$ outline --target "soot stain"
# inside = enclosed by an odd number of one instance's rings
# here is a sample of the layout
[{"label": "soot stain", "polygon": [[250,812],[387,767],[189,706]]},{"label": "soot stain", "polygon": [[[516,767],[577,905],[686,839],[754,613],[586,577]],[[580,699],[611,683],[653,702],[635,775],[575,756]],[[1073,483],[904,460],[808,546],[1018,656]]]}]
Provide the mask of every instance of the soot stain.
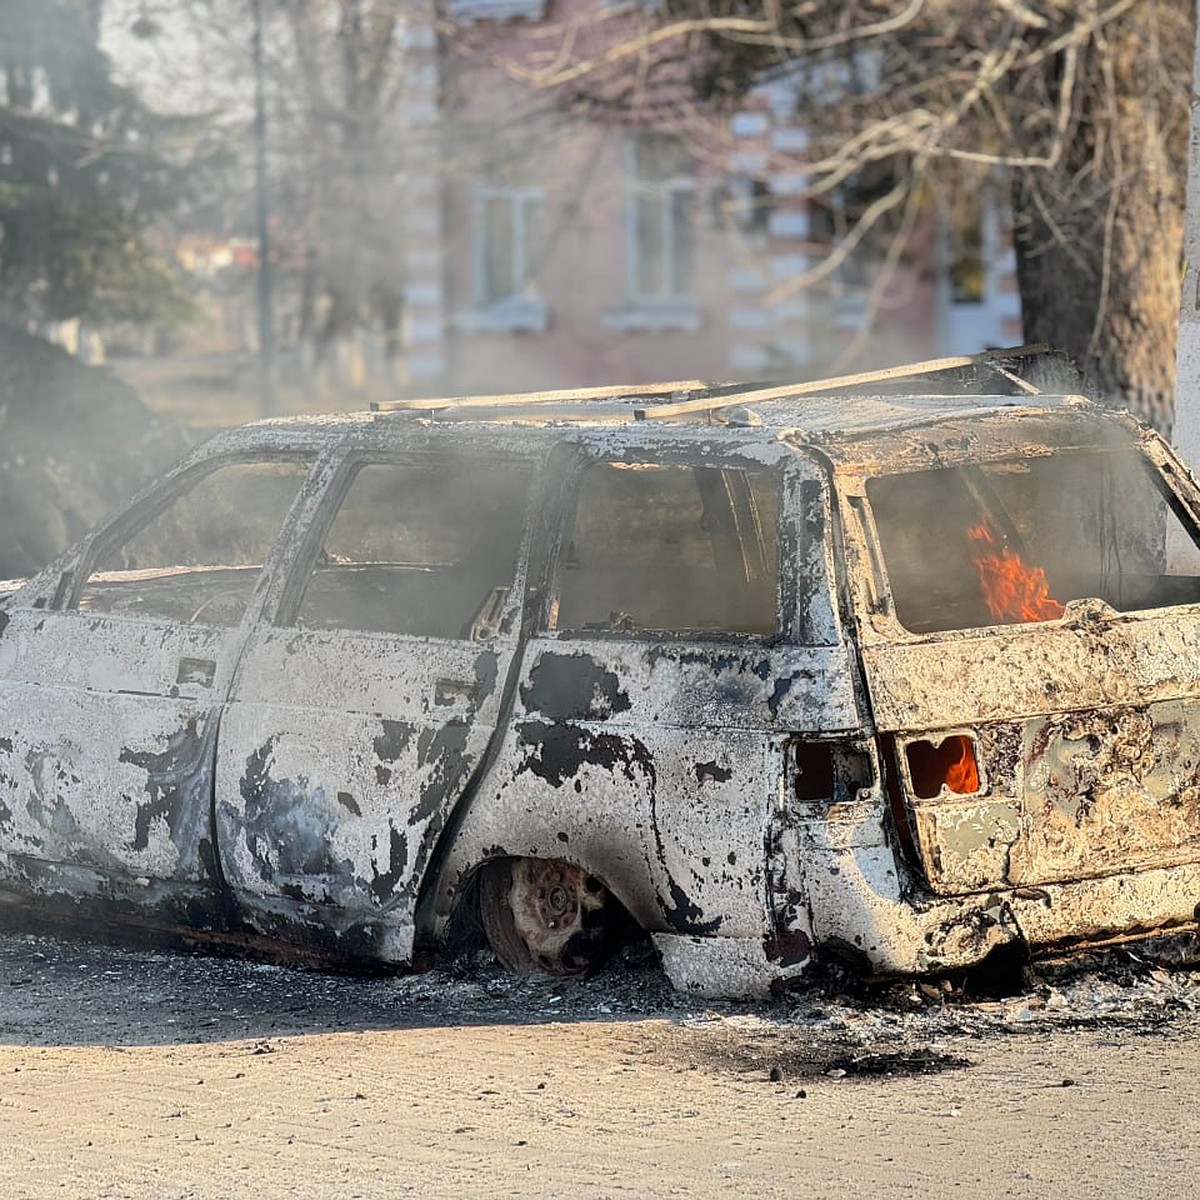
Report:
[{"label": "soot stain", "polygon": [[521,686],[521,699],[527,710],[540,713],[553,720],[603,720],[631,709],[631,701],[627,693],[621,689],[619,677],[586,655],[569,655],[543,653],[531,671],[529,684]]},{"label": "soot stain", "polygon": [[477,656],[474,667],[476,680],[475,699],[477,703],[481,703],[494,692],[498,678],[499,666],[499,660],[497,654],[493,651],[484,651]]},{"label": "soot stain", "polygon": [[334,860],[331,843],[337,824],[322,787],[312,786],[307,778],[275,779],[271,773],[276,737],[272,738],[248,757],[240,786],[240,792],[244,803],[245,845],[265,880],[277,875],[333,876],[348,887],[353,882],[352,864],[347,860]]},{"label": "soot stain", "polygon": [[148,848],[150,829],[155,821],[165,818],[173,840],[178,840],[179,830],[189,803],[193,807],[201,801],[195,794],[202,757],[203,737],[197,733],[197,721],[193,717],[183,729],[171,735],[164,750],[157,753],[123,749],[118,761],[143,769],[147,775],[145,790],[149,798],[147,802],[138,804],[132,846],[136,852]]},{"label": "soot stain", "polygon": [[375,869],[370,889],[378,902],[382,904],[392,897],[397,884],[403,876],[408,863],[408,843],[406,835],[389,822],[390,834],[389,843],[389,869],[382,873]]},{"label": "soot stain", "polygon": [[438,728],[423,728],[418,740],[418,767],[423,770],[432,765],[433,769],[422,791],[420,800],[410,814],[409,826],[425,822],[458,795],[470,765],[466,750],[471,725],[462,720],[453,720]]},{"label": "soot stain", "polygon": [[653,790],[657,783],[657,774],[649,749],[637,738],[605,733],[595,733],[577,726],[544,722],[525,722],[517,727],[525,755],[517,772],[529,772],[557,788],[577,774],[583,765],[589,764],[611,771],[619,768],[628,780],[635,781],[635,772],[640,771]]},{"label": "soot stain", "polygon": [[731,769],[721,767],[714,761],[709,762],[697,763],[694,768],[695,773],[698,783],[703,784],[710,781],[721,783],[729,782],[733,773]]},{"label": "soot stain", "polygon": [[391,781],[393,773],[390,764],[395,764],[405,752],[412,740],[414,729],[410,724],[393,720],[381,719],[382,733],[373,740],[373,748],[378,761],[375,768],[377,781],[382,787]]}]

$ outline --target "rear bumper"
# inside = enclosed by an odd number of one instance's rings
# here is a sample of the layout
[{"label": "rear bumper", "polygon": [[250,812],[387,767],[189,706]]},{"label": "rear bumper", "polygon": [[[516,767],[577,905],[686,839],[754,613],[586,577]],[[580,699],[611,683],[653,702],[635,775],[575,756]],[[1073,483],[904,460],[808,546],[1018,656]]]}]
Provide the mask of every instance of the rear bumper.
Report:
[{"label": "rear bumper", "polygon": [[895,854],[886,845],[817,850],[806,871],[814,940],[819,948],[842,949],[874,973],[908,975],[970,967],[1001,946],[1022,942],[1033,951],[1091,943],[1191,926],[1200,920],[1200,863],[1134,872],[1032,888],[1017,888],[959,897],[936,897],[912,888],[897,869]]},{"label": "rear bumper", "polygon": [[[958,898],[908,898],[888,888],[897,878],[890,850],[880,847],[876,856],[865,852],[835,854],[809,864],[813,871],[809,894],[817,955],[836,955],[873,974],[902,976],[935,973],[971,967],[1001,947],[1018,944],[1034,950],[1083,945],[1195,926],[1200,917],[1200,865],[1126,874],[1036,889],[1016,889]],[[653,935],[667,975],[677,990],[701,997],[753,998],[766,996],[775,987],[803,973],[810,959],[787,966],[768,958],[763,939],[657,934]]]}]

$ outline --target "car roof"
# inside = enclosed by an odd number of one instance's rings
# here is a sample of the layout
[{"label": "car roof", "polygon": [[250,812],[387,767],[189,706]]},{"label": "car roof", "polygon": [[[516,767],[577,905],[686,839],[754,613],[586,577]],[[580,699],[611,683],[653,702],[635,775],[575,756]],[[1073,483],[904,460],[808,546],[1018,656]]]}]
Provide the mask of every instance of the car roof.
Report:
[{"label": "car roof", "polygon": [[869,396],[837,395],[714,409],[706,419],[693,416],[663,420],[636,418],[629,406],[580,401],[564,411],[557,406],[497,409],[461,407],[452,412],[359,412],[272,418],[219,433],[210,445],[213,451],[267,446],[317,448],[339,442],[379,445],[424,440],[431,444],[452,441],[467,450],[473,442],[516,451],[560,441],[636,445],[708,443],[739,445],[783,440],[828,447],[910,427],[998,418],[1013,419],[1058,413],[1065,417],[1105,422],[1103,411],[1082,396],[1068,395],[1030,397],[917,395]]},{"label": "car roof", "polygon": [[[1110,424],[1112,419],[1076,391],[1043,392],[1009,367],[1027,371],[1024,348],[796,384],[713,384],[693,380],[658,384],[569,389],[549,392],[376,402],[369,411],[273,418],[225,432],[208,444],[205,453],[264,449],[318,450],[338,443],[376,448],[447,448],[532,455],[560,441],[616,452],[655,447],[704,445],[719,454],[744,453],[782,443],[822,447],[834,458],[854,458],[869,443],[910,427],[1056,416],[1071,422]],[[1079,378],[1040,348],[1032,348],[1040,377],[1074,384]]]},{"label": "car roof", "polygon": [[722,403],[693,414],[658,417],[654,406],[634,407],[643,399],[635,394],[627,402],[590,400],[545,404],[533,400],[526,406],[489,407],[487,397],[480,397],[477,404],[466,402],[451,410],[436,407],[393,410],[300,415],[259,420],[241,427],[247,430],[319,430],[350,435],[363,428],[435,424],[509,426],[552,428],[648,424],[674,428],[697,424],[711,427],[784,429],[819,440],[842,433],[881,431],[916,423],[1017,412],[1044,412],[1048,409],[1095,407],[1083,396],[1071,394],[1039,396],[914,394],[896,395],[811,395],[756,402],[751,391],[743,403]]}]

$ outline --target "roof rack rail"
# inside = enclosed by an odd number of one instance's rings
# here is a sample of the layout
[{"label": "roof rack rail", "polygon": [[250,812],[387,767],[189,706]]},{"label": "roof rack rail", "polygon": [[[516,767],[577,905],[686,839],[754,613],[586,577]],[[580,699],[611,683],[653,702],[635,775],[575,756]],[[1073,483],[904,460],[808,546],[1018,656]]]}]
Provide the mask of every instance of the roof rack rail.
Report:
[{"label": "roof rack rail", "polygon": [[734,406],[743,406],[824,393],[848,387],[917,377],[972,366],[984,366],[999,373],[1028,394],[1041,394],[1040,389],[1001,366],[1001,362],[1017,358],[1031,358],[1052,354],[1054,348],[1044,342],[992,350],[972,355],[953,356],[848,375],[830,377],[802,383],[750,390],[718,398],[697,398],[635,410],[635,420],[656,420],[707,412]]},{"label": "roof rack rail", "polygon": [[643,384],[561,389],[537,392],[370,402],[371,412],[433,413],[599,401],[626,402],[636,406],[627,410],[634,421],[661,420],[713,413],[775,401],[785,401],[867,385],[917,379],[974,367],[997,374],[1025,394],[1040,395],[1043,391],[1023,376],[1016,360],[1041,359],[1065,359],[1048,344],[1038,343],[929,360],[864,372],[789,384],[687,380]]},{"label": "roof rack rail", "polygon": [[617,385],[587,388],[572,388],[538,392],[372,402],[369,410],[377,412],[415,411],[428,412],[460,408],[484,408],[551,403],[575,400],[615,400],[625,398],[632,400],[657,396],[688,395],[697,392],[715,391],[727,386],[699,380],[687,380],[640,385]]}]

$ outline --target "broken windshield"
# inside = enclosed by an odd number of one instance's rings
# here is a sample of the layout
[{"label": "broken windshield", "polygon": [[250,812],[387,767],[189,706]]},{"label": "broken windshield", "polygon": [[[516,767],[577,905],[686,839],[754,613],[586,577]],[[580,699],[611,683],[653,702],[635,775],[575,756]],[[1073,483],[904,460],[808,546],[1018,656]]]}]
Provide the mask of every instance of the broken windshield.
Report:
[{"label": "broken windshield", "polygon": [[1057,620],[1073,600],[1096,599],[1123,613],[1200,601],[1200,581],[1195,564],[1196,534],[1167,500],[1148,464],[1136,450],[1095,450],[974,464],[876,478],[866,484],[898,619],[909,631],[921,633],[963,628]]}]

